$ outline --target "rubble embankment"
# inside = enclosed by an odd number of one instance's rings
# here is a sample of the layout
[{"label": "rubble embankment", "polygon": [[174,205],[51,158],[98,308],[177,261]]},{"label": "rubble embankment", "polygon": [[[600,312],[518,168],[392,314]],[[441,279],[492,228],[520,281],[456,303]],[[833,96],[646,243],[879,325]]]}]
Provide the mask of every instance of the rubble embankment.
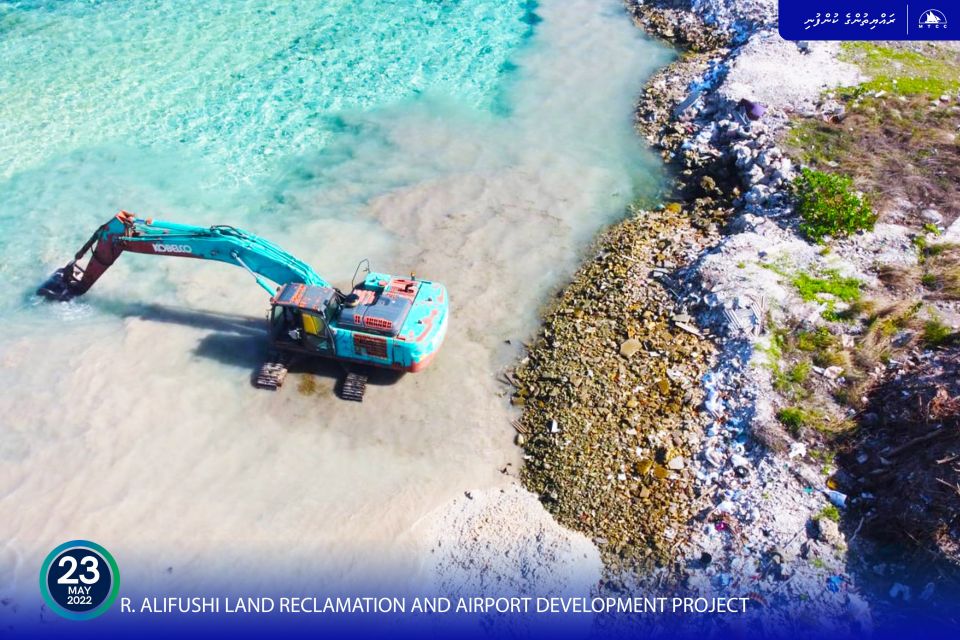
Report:
[{"label": "rubble embankment", "polygon": [[[864,110],[862,94],[869,77],[838,43],[791,43],[777,36],[773,0],[631,0],[626,3],[639,26],[682,47],[679,59],[649,80],[637,108],[637,128],[675,171],[675,181],[657,210],[634,210],[599,239],[593,256],[546,310],[543,329],[515,373],[518,441],[526,452],[525,483],[561,522],[588,535],[599,545],[607,567],[607,587],[747,595],[757,603],[754,623],[780,631],[811,620],[830,630],[868,630],[872,624],[870,594],[857,583],[865,568],[849,552],[861,530],[849,524],[875,507],[870,492],[844,474],[834,456],[850,444],[871,391],[893,374],[899,359],[922,359],[924,350],[948,346],[955,335],[956,307],[946,294],[952,271],[924,272],[925,283],[943,280],[937,296],[920,296],[909,317],[893,308],[884,273],[918,268],[925,233],[949,239],[960,232],[956,221],[917,201],[913,218],[896,214],[889,198],[879,200],[877,224],[847,236],[813,239],[801,226],[794,191],[799,173],[814,162],[791,143],[797,128],[840,125],[849,114]],[[945,95],[928,108],[955,114],[957,96]],[[943,322],[936,345],[924,331],[937,322]]]}]

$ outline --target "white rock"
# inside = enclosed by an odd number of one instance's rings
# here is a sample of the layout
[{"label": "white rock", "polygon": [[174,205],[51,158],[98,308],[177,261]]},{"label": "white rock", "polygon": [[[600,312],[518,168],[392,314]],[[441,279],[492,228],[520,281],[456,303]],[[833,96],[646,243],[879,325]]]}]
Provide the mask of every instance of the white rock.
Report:
[{"label": "white rock", "polygon": [[705,451],[704,456],[709,463],[713,466],[719,468],[723,466],[724,462],[724,457],[716,448],[710,448]]},{"label": "white rock", "polygon": [[788,454],[789,458],[804,457],[807,455],[807,448],[805,444],[801,442],[793,442],[791,446]]}]

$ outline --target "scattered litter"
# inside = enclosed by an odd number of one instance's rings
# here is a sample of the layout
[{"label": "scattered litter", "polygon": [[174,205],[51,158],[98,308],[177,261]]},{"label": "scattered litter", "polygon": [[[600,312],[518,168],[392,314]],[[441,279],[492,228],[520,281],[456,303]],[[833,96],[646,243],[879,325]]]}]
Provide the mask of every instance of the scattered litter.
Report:
[{"label": "scattered litter", "polygon": [[840,508],[845,508],[848,495],[841,492],[834,490],[829,489],[824,491],[824,493],[830,501],[831,503]]},{"label": "scattered litter", "polygon": [[749,120],[754,121],[759,120],[766,112],[766,108],[763,104],[749,100],[744,98],[738,103],[738,107],[743,110],[743,111]]}]

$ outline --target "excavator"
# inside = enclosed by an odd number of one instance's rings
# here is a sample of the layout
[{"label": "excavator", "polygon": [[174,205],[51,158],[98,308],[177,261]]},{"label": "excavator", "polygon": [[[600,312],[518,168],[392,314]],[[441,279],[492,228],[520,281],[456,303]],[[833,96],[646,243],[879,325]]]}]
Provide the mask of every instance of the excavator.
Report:
[{"label": "excavator", "polygon": [[[276,390],[282,385],[291,362],[299,357],[324,357],[343,363],[346,374],[339,384],[342,399],[362,401],[367,381],[364,365],[408,372],[422,371],[432,360],[442,345],[447,328],[448,295],[444,285],[414,277],[404,278],[371,271],[366,260],[358,265],[354,280],[366,262],[366,277],[345,294],[319,276],[311,267],[269,241],[235,227],[224,225],[202,227],[140,218],[124,210],[98,228],[69,263],[54,272],[36,293],[53,301],[67,301],[86,293],[123,252],[219,261],[238,266],[250,273],[258,284],[270,294],[270,309],[267,317],[271,356],[253,377],[254,386]],[[85,267],[78,264],[89,251],[91,255]]]}]

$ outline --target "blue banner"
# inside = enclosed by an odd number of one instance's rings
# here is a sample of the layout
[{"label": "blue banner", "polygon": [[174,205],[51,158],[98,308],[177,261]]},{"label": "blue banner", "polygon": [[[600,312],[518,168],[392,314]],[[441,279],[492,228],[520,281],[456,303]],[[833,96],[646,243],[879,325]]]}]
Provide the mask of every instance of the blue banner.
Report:
[{"label": "blue banner", "polygon": [[953,0],[924,0],[920,2],[900,0],[779,0],[779,33],[786,40],[960,40],[960,5]]}]

